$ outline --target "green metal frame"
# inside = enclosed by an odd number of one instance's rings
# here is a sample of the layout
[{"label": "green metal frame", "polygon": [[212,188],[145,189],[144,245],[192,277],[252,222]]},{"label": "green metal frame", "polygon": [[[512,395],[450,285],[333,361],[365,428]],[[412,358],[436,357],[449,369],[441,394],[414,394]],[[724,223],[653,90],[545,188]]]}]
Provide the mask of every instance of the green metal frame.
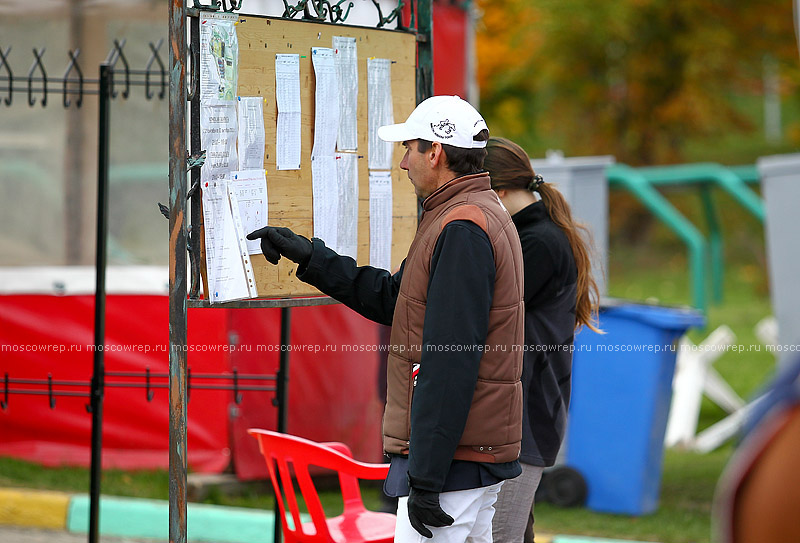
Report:
[{"label": "green metal frame", "polygon": [[[618,185],[629,191],[687,244],[690,257],[690,272],[694,305],[705,311],[707,307],[706,279],[709,268],[713,300],[716,304],[722,301],[724,280],[723,236],[711,188],[716,186],[728,194],[748,212],[763,223],[765,215],[763,199],[747,185],[760,182],[756,166],[742,166],[727,168],[715,163],[699,163],[673,166],[634,168],[621,164],[609,167],[607,177],[610,185]],[[709,232],[708,240],[676,209],[655,189],[659,186],[682,186],[698,186],[701,202]]]},{"label": "green metal frame", "polygon": [[[699,181],[714,184],[726,192],[737,202],[749,212],[763,223],[765,214],[763,201],[755,192],[748,187],[746,181],[731,169],[722,166],[714,163],[700,163],[660,167],[647,167],[638,169],[647,180],[655,185],[695,184]],[[741,173],[746,173],[740,168]]]},{"label": "green metal frame", "polygon": [[654,185],[699,185],[701,199],[709,232],[709,253],[713,299],[716,304],[723,300],[724,270],[723,237],[710,189],[715,185],[728,194],[747,211],[763,224],[765,215],[763,200],[754,191],[747,186],[747,182],[759,182],[758,174],[754,166],[740,167],[735,171],[715,163],[700,163],[673,166],[638,168],[644,177]]},{"label": "green metal frame", "polygon": [[653,185],[640,171],[623,164],[617,164],[607,167],[606,174],[610,186],[617,185],[626,189],[680,238],[688,247],[692,296],[696,307],[705,312],[707,308],[707,302],[705,290],[706,266],[705,258],[707,247],[705,238],[690,221],[683,216],[674,206],[655,189]]}]

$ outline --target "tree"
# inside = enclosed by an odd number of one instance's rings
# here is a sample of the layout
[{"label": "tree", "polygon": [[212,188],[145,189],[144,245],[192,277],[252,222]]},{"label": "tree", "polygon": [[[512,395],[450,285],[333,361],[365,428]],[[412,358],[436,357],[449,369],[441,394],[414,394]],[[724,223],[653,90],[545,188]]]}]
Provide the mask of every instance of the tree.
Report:
[{"label": "tree", "polygon": [[745,134],[757,128],[753,113],[742,109],[740,97],[758,97],[762,92],[762,64],[765,54],[777,59],[784,77],[784,95],[798,89],[798,53],[793,29],[791,1],[779,0],[740,2],[733,0],[621,0],[606,3],[593,0],[540,0],[531,4],[520,0],[482,1],[483,17],[478,36],[478,58],[482,108],[494,132],[516,139],[530,149],[534,146],[562,147],[569,155],[613,154],[621,161],[639,165],[682,161],[688,142],[701,138],[717,138],[732,131]]}]

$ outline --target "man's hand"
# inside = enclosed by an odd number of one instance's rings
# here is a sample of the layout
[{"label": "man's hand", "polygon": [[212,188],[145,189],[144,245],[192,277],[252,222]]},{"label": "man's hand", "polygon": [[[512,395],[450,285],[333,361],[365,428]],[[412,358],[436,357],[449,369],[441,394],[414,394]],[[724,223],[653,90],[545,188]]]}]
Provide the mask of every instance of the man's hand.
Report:
[{"label": "man's hand", "polygon": [[439,493],[416,489],[412,485],[407,503],[409,519],[412,526],[416,531],[425,537],[432,538],[433,534],[425,525],[436,527],[450,526],[454,522],[453,518],[442,510],[439,503]]},{"label": "man's hand", "polygon": [[247,234],[247,240],[254,240],[260,238],[261,249],[266,259],[272,264],[276,265],[283,255],[294,262],[303,266],[307,265],[312,253],[312,243],[306,238],[296,234],[288,228],[282,227],[272,227],[268,226]]}]

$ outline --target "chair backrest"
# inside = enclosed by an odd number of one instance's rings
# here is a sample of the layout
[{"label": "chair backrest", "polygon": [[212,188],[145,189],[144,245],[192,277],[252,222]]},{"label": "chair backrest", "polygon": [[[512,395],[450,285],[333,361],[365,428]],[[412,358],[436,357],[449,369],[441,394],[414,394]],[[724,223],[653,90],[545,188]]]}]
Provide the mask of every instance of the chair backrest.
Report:
[{"label": "chair backrest", "polygon": [[[251,429],[247,431],[258,440],[260,450],[265,459],[281,513],[286,541],[305,543],[332,541],[327,526],[326,517],[307,467],[312,465],[336,471],[339,477],[344,505],[344,517],[364,510],[357,479],[384,479],[389,466],[361,463],[350,458],[347,447],[342,444],[322,444],[294,436],[258,429]],[[293,473],[314,527],[314,533],[308,533],[303,530],[292,474]],[[294,526],[289,526],[286,519],[287,505]]]}]

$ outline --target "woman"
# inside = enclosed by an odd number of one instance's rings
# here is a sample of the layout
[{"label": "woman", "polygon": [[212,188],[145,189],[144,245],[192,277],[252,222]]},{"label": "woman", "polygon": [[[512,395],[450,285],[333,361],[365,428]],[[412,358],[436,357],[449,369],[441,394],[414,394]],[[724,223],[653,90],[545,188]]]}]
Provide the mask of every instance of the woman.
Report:
[{"label": "woman", "polygon": [[493,522],[493,542],[498,543],[518,543],[522,540],[532,513],[533,501],[544,467],[553,466],[564,435],[570,395],[572,347],[575,330],[584,325],[596,331],[598,289],[592,277],[588,245],[582,234],[587,229],[573,221],[569,207],[561,193],[533,171],[529,157],[520,146],[504,138],[490,138],[487,147],[488,154],[484,166],[490,173],[492,186],[511,215],[520,237],[524,260],[525,348],[522,378],[524,402],[522,447],[520,456],[523,472],[518,478],[505,481],[495,505],[496,512]]}]

